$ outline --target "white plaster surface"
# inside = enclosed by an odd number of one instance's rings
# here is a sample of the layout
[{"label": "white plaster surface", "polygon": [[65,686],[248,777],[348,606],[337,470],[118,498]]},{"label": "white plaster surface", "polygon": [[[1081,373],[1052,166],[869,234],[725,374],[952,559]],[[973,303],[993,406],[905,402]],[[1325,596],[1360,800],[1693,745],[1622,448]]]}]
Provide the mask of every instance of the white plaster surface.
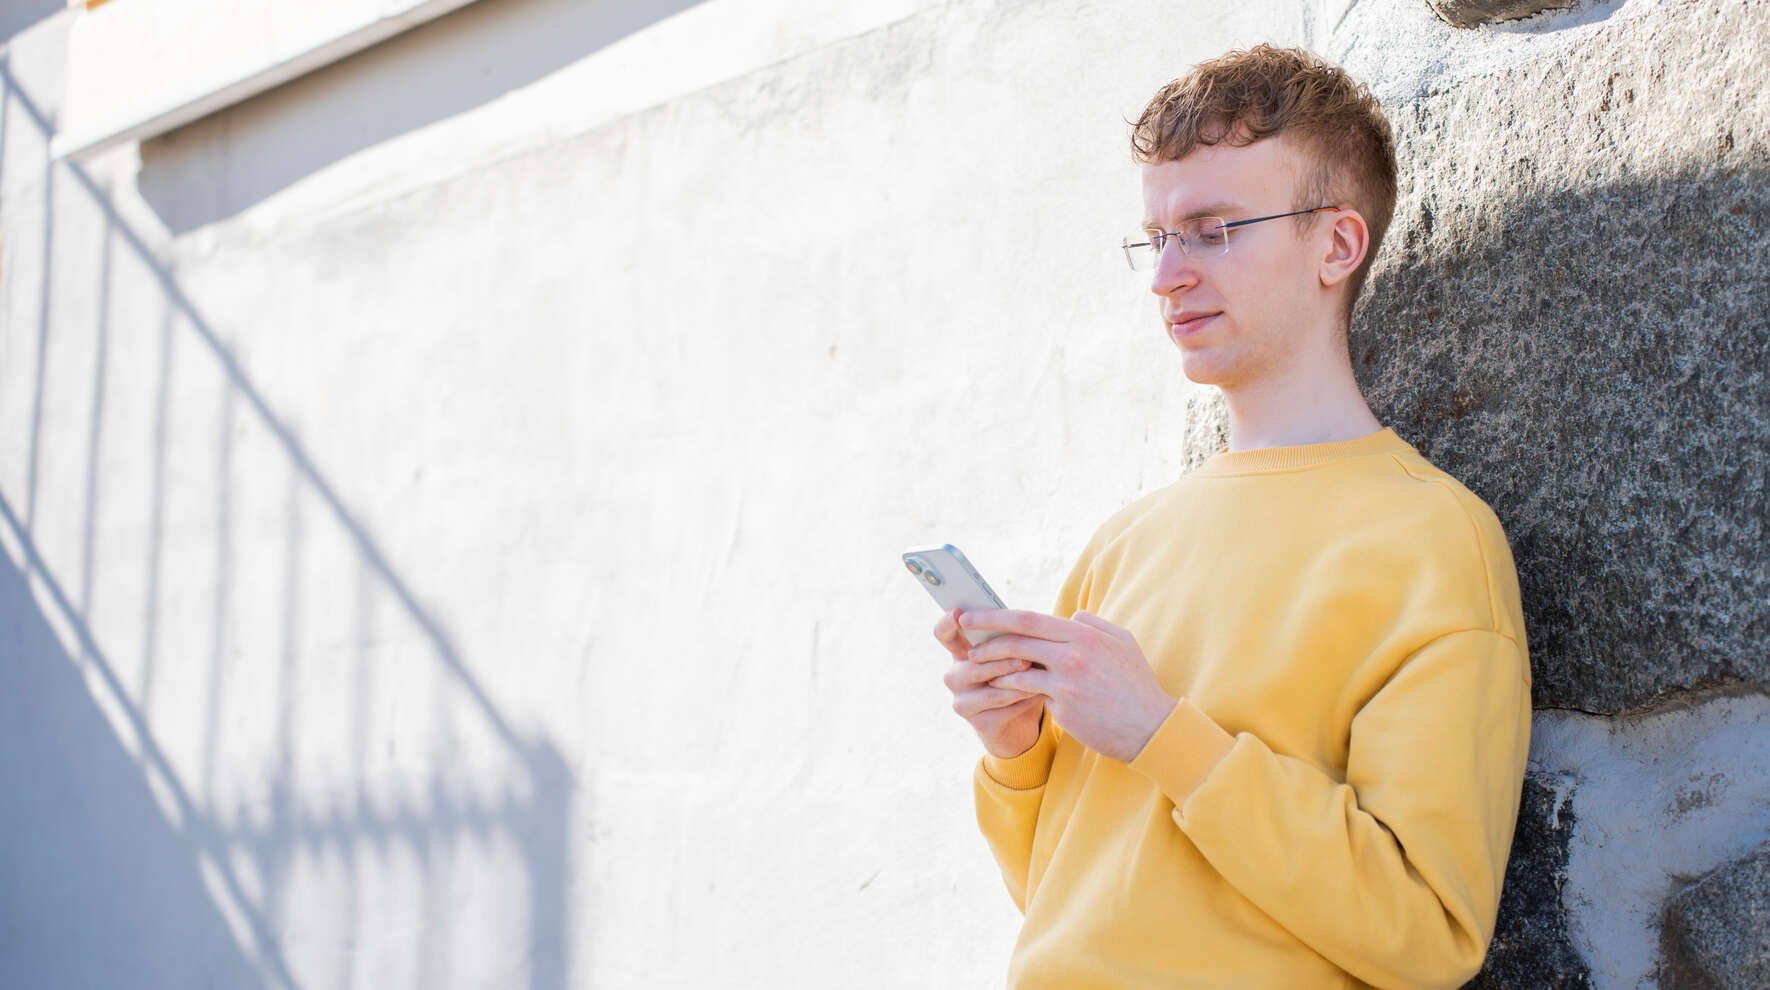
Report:
[{"label": "white plaster surface", "polygon": [[[1097,522],[1178,474],[1188,388],[1147,293],[1114,247],[1140,206],[1123,120],[1190,62],[1262,40],[1342,50],[1397,93],[1510,52],[1543,58],[1578,22],[1654,9],[1646,0],[1567,16],[1558,27],[1452,33],[1403,0],[1154,5],[1118,0],[602,3],[481,0],[468,8],[160,139],[79,162],[53,163],[68,19],[59,15],[11,39],[0,59],[0,640],[31,696],[0,695],[10,739],[0,764],[15,887],[31,899],[0,897],[0,929],[46,933],[0,961],[0,983],[350,987],[999,986],[1018,919],[973,822],[968,771],[979,750],[940,683],[933,608],[900,569],[901,549],[938,540],[960,544],[1010,603],[1042,608]],[[1598,786],[1581,823],[1626,812]],[[1731,773],[1726,808],[1756,793]]]},{"label": "white plaster surface", "polygon": [[1572,834],[1563,901],[1569,913],[1569,934],[1590,967],[1595,990],[1643,990],[1657,986],[1659,914],[1667,897],[1704,874],[1752,851],[1770,836],[1770,775],[1764,771],[1770,748],[1770,697],[1753,693],[1676,704],[1651,713],[1611,718],[1561,711],[1541,711],[1533,721],[1532,767],[1563,778],[1571,789],[1576,826]]}]

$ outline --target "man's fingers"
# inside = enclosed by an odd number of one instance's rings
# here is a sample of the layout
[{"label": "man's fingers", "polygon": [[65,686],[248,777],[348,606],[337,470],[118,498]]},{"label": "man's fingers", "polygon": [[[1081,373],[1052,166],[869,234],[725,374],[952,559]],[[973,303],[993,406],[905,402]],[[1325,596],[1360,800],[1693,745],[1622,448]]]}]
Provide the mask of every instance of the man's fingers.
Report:
[{"label": "man's fingers", "polygon": [[1008,673],[997,677],[990,681],[991,686],[1001,689],[1007,689],[1030,694],[1049,695],[1052,687],[1051,679],[1053,675],[1047,670],[1028,669],[1023,671]]},{"label": "man's fingers", "polygon": [[1001,609],[997,610],[978,610],[963,613],[960,618],[960,626],[965,629],[994,630],[1061,642],[1072,638],[1067,631],[1068,621],[1042,613],[1024,610]]},{"label": "man's fingers", "polygon": [[1127,630],[1084,610],[1077,610],[1070,616],[1073,620],[1102,631],[1120,640],[1133,639]]},{"label": "man's fingers", "polygon": [[971,644],[964,638],[956,621],[959,611],[957,607],[942,616],[934,626],[933,633],[936,639],[957,659],[963,659]]},{"label": "man's fingers", "polygon": [[969,719],[983,712],[999,709],[1005,709],[1021,703],[1035,703],[1042,700],[1039,696],[1026,694],[1022,692],[990,687],[985,687],[956,694],[953,705],[954,711],[963,717]]},{"label": "man's fingers", "polygon": [[960,660],[952,665],[945,677],[946,686],[956,693],[974,688],[1002,675],[1026,669],[1026,662],[1018,659],[1004,659],[983,663]]},{"label": "man's fingers", "polygon": [[1038,662],[1049,667],[1053,661],[1061,661],[1070,647],[1066,644],[1038,638],[1011,634],[1005,634],[970,648],[967,655],[974,663],[1012,657],[1022,658]]}]

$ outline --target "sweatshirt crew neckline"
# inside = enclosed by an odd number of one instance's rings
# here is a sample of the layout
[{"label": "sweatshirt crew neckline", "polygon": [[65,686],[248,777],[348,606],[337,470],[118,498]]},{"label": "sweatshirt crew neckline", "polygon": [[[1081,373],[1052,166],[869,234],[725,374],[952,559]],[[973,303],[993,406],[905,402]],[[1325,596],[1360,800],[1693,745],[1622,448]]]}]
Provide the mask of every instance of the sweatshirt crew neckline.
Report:
[{"label": "sweatshirt crew neckline", "polygon": [[1352,440],[1230,451],[1224,446],[1190,473],[1200,477],[1215,477],[1293,471],[1370,455],[1403,453],[1414,449],[1389,426],[1378,431]]}]

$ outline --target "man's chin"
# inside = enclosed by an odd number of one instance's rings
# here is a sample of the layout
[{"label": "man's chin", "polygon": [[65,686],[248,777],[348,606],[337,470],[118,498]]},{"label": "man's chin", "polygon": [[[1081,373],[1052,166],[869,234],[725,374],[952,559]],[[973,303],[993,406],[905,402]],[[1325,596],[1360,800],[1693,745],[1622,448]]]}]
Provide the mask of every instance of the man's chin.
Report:
[{"label": "man's chin", "polygon": [[1198,351],[1181,348],[1183,374],[1190,382],[1200,385],[1220,385],[1226,379],[1225,370],[1220,364]]}]

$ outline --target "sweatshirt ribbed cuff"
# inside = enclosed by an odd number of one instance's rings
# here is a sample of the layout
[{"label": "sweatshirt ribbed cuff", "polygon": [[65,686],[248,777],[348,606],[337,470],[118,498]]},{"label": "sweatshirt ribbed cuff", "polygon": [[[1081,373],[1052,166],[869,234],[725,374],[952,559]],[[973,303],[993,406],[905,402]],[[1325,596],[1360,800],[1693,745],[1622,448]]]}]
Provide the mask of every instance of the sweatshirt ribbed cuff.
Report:
[{"label": "sweatshirt ribbed cuff", "polygon": [[1128,766],[1146,776],[1160,788],[1178,808],[1228,753],[1236,739],[1187,700],[1182,698]]},{"label": "sweatshirt ribbed cuff", "polygon": [[1039,787],[1046,783],[1054,757],[1056,742],[1052,719],[1048,711],[1043,713],[1040,734],[1036,742],[1022,754],[1008,758],[1000,758],[986,753],[982,759],[982,765],[986,774],[997,783],[1010,789],[1025,790]]}]

